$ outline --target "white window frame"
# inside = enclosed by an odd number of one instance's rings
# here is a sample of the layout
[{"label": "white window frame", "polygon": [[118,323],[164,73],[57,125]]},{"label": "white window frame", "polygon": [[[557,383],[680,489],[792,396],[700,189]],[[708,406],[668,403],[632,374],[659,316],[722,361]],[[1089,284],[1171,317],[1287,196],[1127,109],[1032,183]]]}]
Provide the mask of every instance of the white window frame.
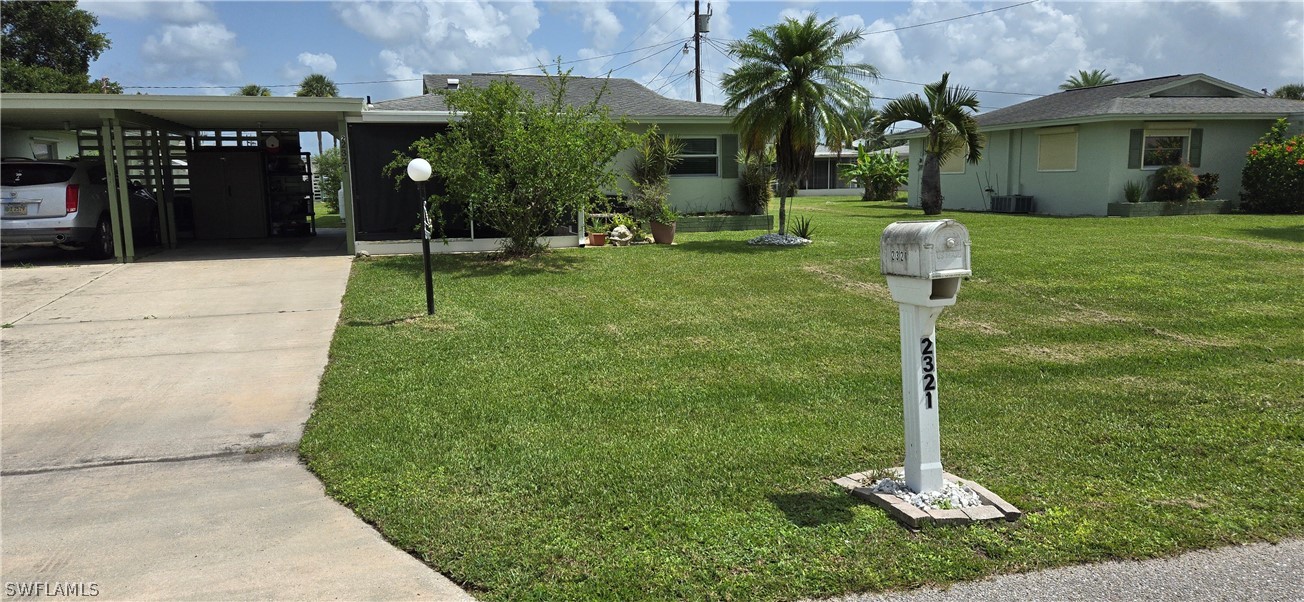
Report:
[{"label": "white window frame", "polygon": [[1178,137],[1182,138],[1182,146],[1177,165],[1184,164],[1190,160],[1191,128],[1176,128],[1172,129],[1147,129],[1143,131],[1141,151],[1141,170],[1154,171],[1166,166],[1168,164],[1149,164],[1146,160],[1147,154],[1148,140],[1152,138],[1159,138]]},{"label": "white window frame", "polygon": [[[59,160],[60,158],[58,149],[59,145],[59,140],[39,138],[32,138],[30,141],[32,155],[35,160]],[[37,156],[37,150],[38,146],[48,146],[50,153],[49,157],[44,157]]]},{"label": "white window frame", "polygon": [[[1078,163],[1078,154],[1079,144],[1078,129],[1075,125],[1070,127],[1054,128],[1050,128],[1038,131],[1037,172],[1076,172]],[[1072,134],[1072,167],[1066,168],[1046,168],[1042,166],[1043,156],[1042,152],[1043,150],[1046,136],[1063,136]]]},{"label": "white window frame", "polygon": [[714,158],[715,162],[715,168],[713,173],[709,174],[702,173],[680,174],[674,173],[674,168],[671,169],[670,177],[681,178],[703,178],[708,177],[719,178],[721,173],[720,156],[721,141],[720,136],[693,136],[676,136],[680,141],[695,140],[710,140],[714,141],[715,149],[715,154],[691,154],[681,153],[681,158]]}]

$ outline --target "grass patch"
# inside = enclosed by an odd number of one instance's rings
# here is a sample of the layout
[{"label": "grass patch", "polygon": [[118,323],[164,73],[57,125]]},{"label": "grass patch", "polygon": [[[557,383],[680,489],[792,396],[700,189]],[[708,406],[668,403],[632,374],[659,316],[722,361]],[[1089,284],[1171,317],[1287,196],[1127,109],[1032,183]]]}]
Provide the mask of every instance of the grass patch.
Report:
[{"label": "grass patch", "polygon": [[425,317],[421,257],[372,258],[355,263],[319,398],[300,449],[329,492],[401,546],[486,599],[779,599],[918,586],[1085,561],[1161,556],[1193,548],[1297,536],[1303,531],[1304,495],[1296,480],[1304,451],[1304,309],[1296,290],[1304,271],[1304,235],[1295,217],[1216,215],[1141,220],[1048,218],[952,212],[972,233],[974,275],[938,323],[943,458],[948,471],[977,480],[1029,513],[1021,522],[907,532],[877,509],[846,496],[826,479],[903,460],[897,314],[878,270],[878,237],[886,223],[921,216],[895,202],[864,203],[855,198],[798,198],[794,214],[812,216],[818,233],[814,245],[782,249],[749,247],[744,232],[684,234],[677,245],[559,250],[537,260],[500,263],[465,255],[435,257],[437,316]]},{"label": "grass patch", "polygon": [[343,222],[338,212],[331,209],[323,202],[314,202],[315,222],[316,226],[320,228],[341,228],[345,227]]}]

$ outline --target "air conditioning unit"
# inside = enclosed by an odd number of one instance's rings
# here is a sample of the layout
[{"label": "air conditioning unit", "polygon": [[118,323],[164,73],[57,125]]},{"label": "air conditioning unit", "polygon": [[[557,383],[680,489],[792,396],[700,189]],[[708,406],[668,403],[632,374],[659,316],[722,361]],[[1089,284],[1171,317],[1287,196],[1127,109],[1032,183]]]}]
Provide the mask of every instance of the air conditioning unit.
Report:
[{"label": "air conditioning unit", "polygon": [[991,212],[1004,213],[1032,213],[1034,209],[1033,197],[1026,195],[1000,195],[992,197],[991,208]]}]

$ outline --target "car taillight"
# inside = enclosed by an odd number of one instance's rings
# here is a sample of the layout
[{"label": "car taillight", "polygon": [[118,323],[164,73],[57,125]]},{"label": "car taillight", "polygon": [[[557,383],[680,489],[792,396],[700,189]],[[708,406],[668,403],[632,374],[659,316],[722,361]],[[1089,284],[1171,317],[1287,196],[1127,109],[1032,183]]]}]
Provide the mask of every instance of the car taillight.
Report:
[{"label": "car taillight", "polygon": [[79,185],[72,184],[67,186],[65,200],[65,211],[70,214],[78,211],[79,203]]}]

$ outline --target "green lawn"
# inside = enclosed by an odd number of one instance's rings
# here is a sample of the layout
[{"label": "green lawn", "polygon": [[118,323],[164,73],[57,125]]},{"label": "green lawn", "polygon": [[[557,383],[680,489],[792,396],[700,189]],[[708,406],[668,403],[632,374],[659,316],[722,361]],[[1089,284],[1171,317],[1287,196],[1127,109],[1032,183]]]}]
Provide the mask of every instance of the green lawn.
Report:
[{"label": "green lawn", "polygon": [[319,228],[342,228],[344,225],[337,211],[332,210],[323,202],[314,202],[315,220],[315,225]]},{"label": "green lawn", "polygon": [[807,197],[795,212],[813,218],[815,245],[793,249],[752,248],[742,242],[757,233],[682,234],[674,246],[558,250],[539,260],[503,264],[468,255],[435,257],[437,316],[425,317],[420,256],[372,258],[355,263],[317,405],[301,450],[328,490],[400,546],[489,600],[636,599],[783,599],[915,586],[1108,558],[1142,558],[1234,542],[1274,540],[1304,533],[1304,494],[1297,480],[1304,462],[1304,228],[1299,217],[1215,216],[1121,219],[1062,219],[951,212],[971,231],[974,273],[938,325],[943,460],[948,471],[979,481],[1028,513],[1018,522],[907,532],[877,508],[853,500],[827,479],[857,471],[901,464],[903,458],[897,312],[878,269],[878,238],[885,224],[921,215],[898,204]]}]

